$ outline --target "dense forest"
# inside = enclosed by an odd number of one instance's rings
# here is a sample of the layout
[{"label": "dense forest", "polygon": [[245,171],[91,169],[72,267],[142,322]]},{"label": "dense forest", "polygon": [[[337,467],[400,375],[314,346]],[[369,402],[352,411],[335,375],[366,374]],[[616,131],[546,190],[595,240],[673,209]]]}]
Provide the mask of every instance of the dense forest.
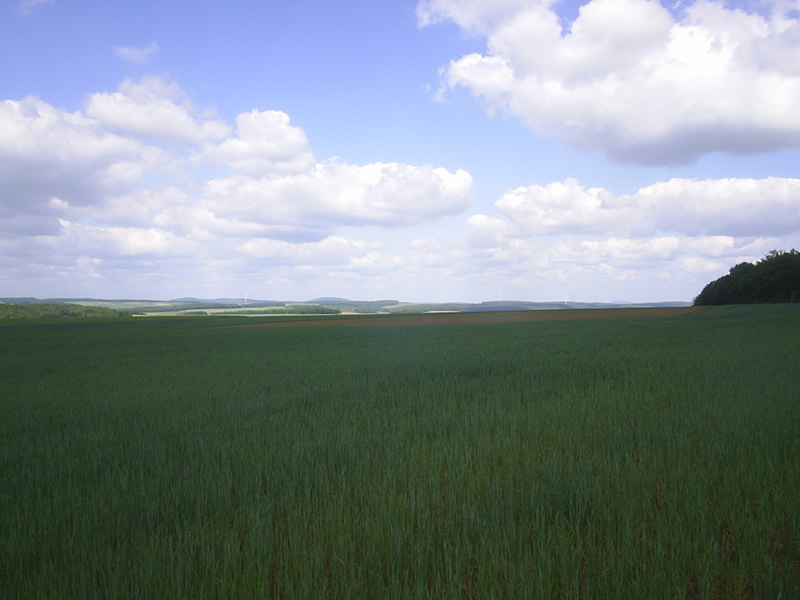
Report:
[{"label": "dense forest", "polygon": [[101,307],[89,306],[74,304],[10,304],[0,303],[0,319],[17,318],[43,318],[82,317],[107,317],[130,316],[128,312]]},{"label": "dense forest", "polygon": [[695,306],[708,305],[765,303],[783,303],[800,301],[800,252],[793,249],[789,251],[773,250],[755,264],[744,262],[732,267],[728,274],[706,285],[694,301]]}]

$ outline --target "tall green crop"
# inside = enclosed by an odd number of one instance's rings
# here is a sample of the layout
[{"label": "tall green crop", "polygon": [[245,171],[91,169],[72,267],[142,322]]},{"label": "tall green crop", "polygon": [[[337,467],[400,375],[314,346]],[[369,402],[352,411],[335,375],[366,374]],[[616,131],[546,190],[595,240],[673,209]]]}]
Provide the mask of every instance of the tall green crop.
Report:
[{"label": "tall green crop", "polygon": [[718,308],[690,317],[478,325],[369,327],[233,328],[234,319],[177,319],[0,326],[0,583],[10,598],[162,597],[235,598],[791,598],[800,596],[800,317],[796,306]]}]

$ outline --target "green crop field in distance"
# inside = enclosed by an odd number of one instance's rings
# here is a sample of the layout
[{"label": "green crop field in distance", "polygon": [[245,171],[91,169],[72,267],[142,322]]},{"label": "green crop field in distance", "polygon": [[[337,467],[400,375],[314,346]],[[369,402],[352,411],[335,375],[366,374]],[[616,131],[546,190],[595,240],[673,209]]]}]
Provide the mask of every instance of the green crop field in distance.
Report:
[{"label": "green crop field in distance", "polygon": [[0,589],[10,598],[798,598],[800,582],[800,304],[712,308],[698,314],[676,317],[460,325],[328,327],[330,316],[306,327],[227,327],[243,320],[223,317],[10,322],[0,324]]}]

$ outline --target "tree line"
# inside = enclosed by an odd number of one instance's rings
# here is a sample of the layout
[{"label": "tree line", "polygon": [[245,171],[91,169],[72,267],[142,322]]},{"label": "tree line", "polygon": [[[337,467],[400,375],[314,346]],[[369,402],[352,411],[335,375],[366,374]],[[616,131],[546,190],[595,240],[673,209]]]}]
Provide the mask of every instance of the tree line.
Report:
[{"label": "tree line", "polygon": [[789,251],[774,250],[755,263],[742,262],[731,268],[728,274],[707,284],[694,301],[694,306],[730,304],[775,303],[800,302],[800,252],[793,249]]},{"label": "tree line", "polygon": [[74,318],[93,317],[111,317],[130,316],[128,312],[102,307],[73,304],[10,304],[0,303],[0,319],[19,318],[59,318],[70,317]]}]

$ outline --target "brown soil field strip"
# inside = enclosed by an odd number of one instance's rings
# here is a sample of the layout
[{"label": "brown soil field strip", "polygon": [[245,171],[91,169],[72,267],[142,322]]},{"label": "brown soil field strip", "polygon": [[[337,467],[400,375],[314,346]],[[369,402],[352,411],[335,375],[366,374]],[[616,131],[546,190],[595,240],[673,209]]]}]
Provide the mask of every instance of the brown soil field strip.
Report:
[{"label": "brown soil field strip", "polygon": [[644,317],[675,317],[696,314],[702,311],[704,307],[659,307],[655,308],[629,308],[513,311],[406,314],[316,317],[238,325],[236,327],[288,327],[311,326],[400,326],[481,324],[571,320],[622,319]]}]

